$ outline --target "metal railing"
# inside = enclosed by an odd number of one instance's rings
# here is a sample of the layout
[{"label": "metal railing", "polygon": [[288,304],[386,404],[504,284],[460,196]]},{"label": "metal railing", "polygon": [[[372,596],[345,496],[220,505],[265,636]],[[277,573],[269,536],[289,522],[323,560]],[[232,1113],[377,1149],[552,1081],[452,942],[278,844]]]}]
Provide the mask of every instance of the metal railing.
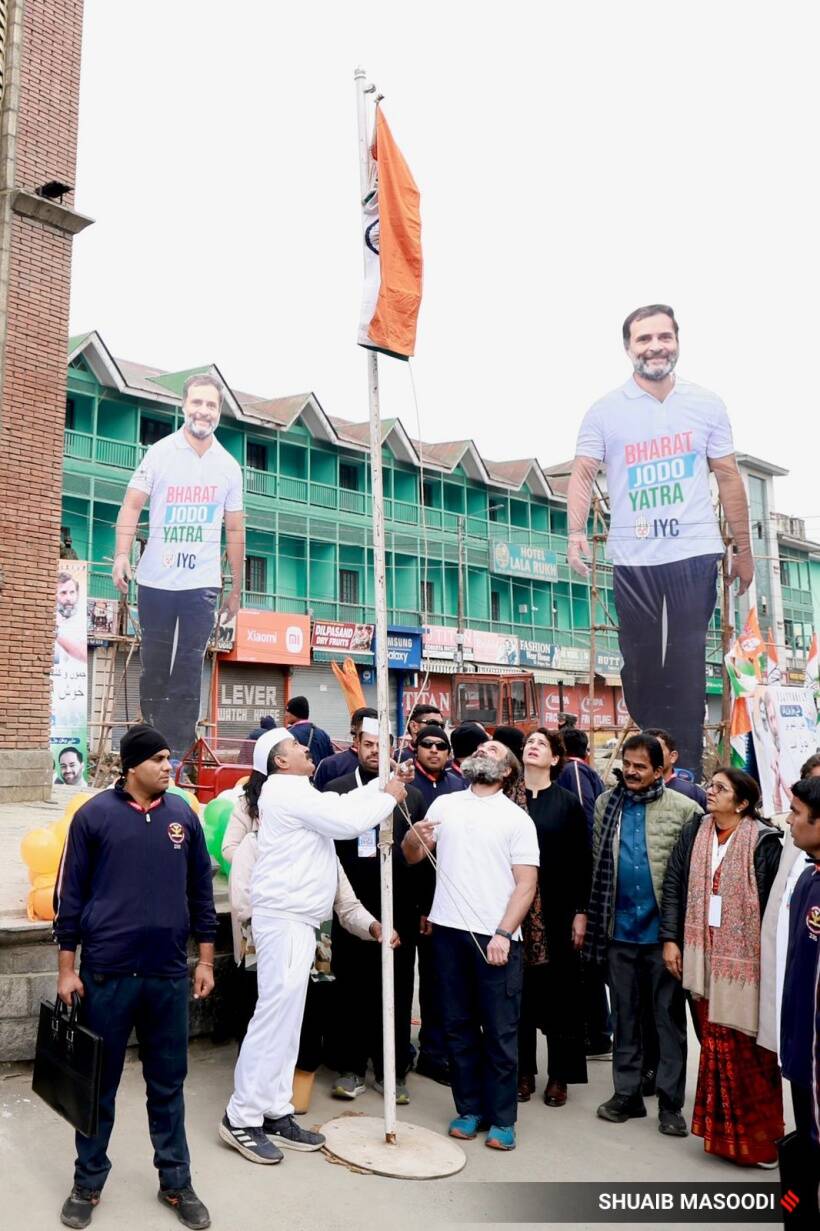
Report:
[{"label": "metal railing", "polygon": [[[245,466],[243,470],[246,494],[311,506],[326,511],[335,511],[369,517],[371,509],[371,499],[367,493]],[[566,535],[534,530],[470,514],[465,515],[441,508],[424,507],[424,522],[428,529],[456,534],[459,521],[463,516],[466,535],[483,543],[491,539],[528,543],[533,541],[565,558],[567,549]],[[92,462],[130,473],[137,468],[148,447],[139,443],[116,440],[66,428],[64,436],[64,455],[74,460]],[[388,522],[421,528],[422,520],[419,504],[404,500],[386,499],[384,516]]]},{"label": "metal railing", "polygon": [[277,488],[276,475],[267,471],[262,471],[247,467],[245,471],[245,484],[247,493],[269,497],[275,497]]},{"label": "metal railing", "polygon": [[90,461],[128,471],[135,471],[148,447],[134,442],[121,441],[72,430],[66,429],[64,436],[64,456],[77,460]]}]

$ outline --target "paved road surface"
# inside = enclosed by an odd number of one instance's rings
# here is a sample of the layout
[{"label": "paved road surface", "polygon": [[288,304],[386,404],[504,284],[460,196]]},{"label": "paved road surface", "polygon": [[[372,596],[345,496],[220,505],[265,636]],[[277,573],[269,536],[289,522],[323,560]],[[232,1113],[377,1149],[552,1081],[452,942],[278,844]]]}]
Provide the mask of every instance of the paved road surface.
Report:
[{"label": "paved road surface", "polygon": [[[288,1152],[283,1163],[271,1169],[250,1164],[217,1140],[217,1126],[230,1090],[235,1048],[198,1041],[192,1045],[189,1079],[186,1088],[187,1116],[195,1188],[210,1207],[215,1231],[299,1231],[303,1228],[352,1231],[362,1228],[429,1228],[478,1219],[484,1203],[475,1187],[485,1181],[580,1180],[705,1180],[738,1184],[775,1178],[768,1172],[744,1170],[705,1156],[700,1139],[668,1139],[657,1132],[654,1099],[647,1119],[620,1126],[600,1122],[594,1115],[595,1106],[612,1092],[609,1065],[592,1062],[588,1087],[571,1087],[570,1100],[563,1109],[546,1109],[539,1096],[521,1109],[518,1149],[509,1155],[486,1150],[481,1139],[464,1144],[469,1162],[456,1181],[400,1182],[351,1172],[319,1155]],[[29,1076],[17,1074],[0,1079],[0,1170],[3,1176],[1,1225],[5,1231],[40,1231],[59,1226],[58,1211],[71,1183],[73,1150],[71,1130],[31,1093]],[[92,1224],[101,1231],[159,1231],[178,1225],[172,1214],[158,1205],[140,1071],[136,1057],[131,1054],[121,1089],[111,1152],[114,1168]],[[410,1074],[411,1106],[400,1110],[400,1118],[440,1131],[452,1113],[449,1089]],[[352,1105],[329,1098],[329,1074],[321,1071],[306,1124],[318,1124],[348,1109],[379,1116],[383,1101],[371,1088]],[[697,1048],[691,1050],[687,1112],[691,1109]]]}]

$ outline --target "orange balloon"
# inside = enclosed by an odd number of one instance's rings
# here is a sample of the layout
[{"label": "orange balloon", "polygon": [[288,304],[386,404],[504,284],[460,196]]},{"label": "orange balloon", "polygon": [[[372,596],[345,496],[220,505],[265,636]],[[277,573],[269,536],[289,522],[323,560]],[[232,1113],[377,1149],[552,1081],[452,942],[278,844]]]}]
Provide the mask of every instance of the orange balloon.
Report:
[{"label": "orange balloon", "polygon": [[93,797],[92,792],[79,792],[72,796],[66,805],[64,810],[62,819],[70,821],[81,806]]},{"label": "orange balloon", "polygon": [[48,828],[57,838],[61,845],[65,843],[71,821],[64,817],[59,820],[51,824]]},{"label": "orange balloon", "polygon": [[28,868],[31,880],[40,875],[51,874],[55,878],[62,850],[62,843],[53,831],[44,827],[31,829],[23,838],[20,847],[21,855]]},{"label": "orange balloon", "polygon": [[29,921],[50,921],[54,919],[53,897],[55,878],[42,876],[37,878],[37,882],[48,882],[41,884],[35,884],[28,894],[26,908]]}]

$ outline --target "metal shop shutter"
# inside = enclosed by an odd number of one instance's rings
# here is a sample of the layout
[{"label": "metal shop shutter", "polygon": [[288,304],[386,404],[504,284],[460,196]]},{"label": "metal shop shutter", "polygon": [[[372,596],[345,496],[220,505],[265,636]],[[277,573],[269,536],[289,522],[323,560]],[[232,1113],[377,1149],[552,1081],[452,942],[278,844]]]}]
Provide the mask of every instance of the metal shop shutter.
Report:
[{"label": "metal shop shutter", "polygon": [[220,745],[224,740],[245,739],[253,728],[258,727],[260,719],[267,714],[273,716],[278,726],[283,722],[284,714],[285,679],[281,667],[268,664],[253,664],[220,661],[218,683],[218,734]]},{"label": "metal shop shutter", "polygon": [[332,739],[340,741],[346,745],[350,743],[350,716],[346,700],[328,662],[294,667],[290,683],[289,696],[304,696],[308,699],[310,710],[310,720],[326,731]]}]

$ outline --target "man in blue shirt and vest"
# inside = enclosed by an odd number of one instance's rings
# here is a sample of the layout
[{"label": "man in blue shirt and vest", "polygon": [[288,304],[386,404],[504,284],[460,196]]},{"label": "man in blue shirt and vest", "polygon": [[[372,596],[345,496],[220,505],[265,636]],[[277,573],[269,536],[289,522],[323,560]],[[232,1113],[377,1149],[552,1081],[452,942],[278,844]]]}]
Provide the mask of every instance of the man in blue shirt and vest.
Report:
[{"label": "man in blue shirt and vest", "polygon": [[655,737],[638,733],[623,744],[622,784],[598,797],[595,813],[593,882],[584,954],[591,960],[607,965],[614,1027],[613,1071],[615,1095],[597,1109],[598,1117],[616,1123],[647,1115],[642,1093],[641,989],[650,988],[660,1050],[656,1083],[659,1100],[659,1131],[669,1136],[684,1136],[688,1133],[681,1111],[685,1095],[686,1039],[685,998],[680,984],[666,969],[662,954],[659,905],[666,866],[682,825],[702,812],[694,802],[663,787],[663,750]]},{"label": "man in blue shirt and vest", "polygon": [[[130,1034],[135,1028],[146,1085],[149,1128],[160,1183],[159,1200],[173,1210],[185,1227],[200,1229],[211,1225],[208,1212],[191,1187],[190,1159],[184,1125],[183,1085],[187,1070],[189,985],[187,945],[191,933],[200,944],[193,982],[194,998],[205,998],[213,989],[214,944],[217,930],[210,861],[199,819],[182,796],[166,793],[170,784],[170,749],[165,735],[142,723],[130,729],[120,742],[122,776],[113,789],[99,793],[80,808],[71,822],[58,876],[54,932],[59,945],[57,995],[69,1006],[75,994],[82,999],[81,1023],[103,1037],[103,1051],[98,1133],[90,1138],[77,1134],[74,1186],[61,1211],[61,1222],[74,1229],[88,1226],[111,1167],[106,1153],[114,1122],[115,1102]],[[75,973],[75,953],[82,946],[80,972]]]}]

